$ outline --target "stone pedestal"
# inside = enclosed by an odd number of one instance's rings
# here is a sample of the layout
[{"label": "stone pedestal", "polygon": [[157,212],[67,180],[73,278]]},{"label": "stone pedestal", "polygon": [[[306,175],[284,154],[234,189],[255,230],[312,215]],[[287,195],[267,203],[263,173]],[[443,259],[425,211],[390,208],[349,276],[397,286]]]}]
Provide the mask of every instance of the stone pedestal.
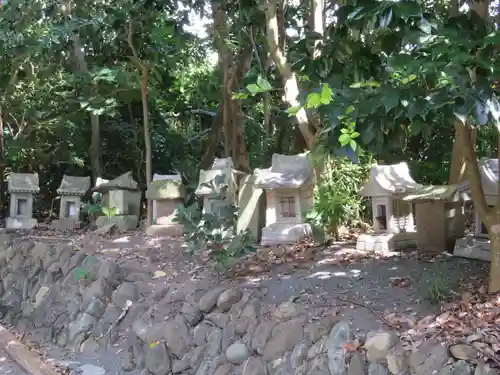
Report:
[{"label": "stone pedestal", "polygon": [[136,229],[138,224],[138,217],[134,215],[120,215],[116,216],[102,216],[98,217],[96,221],[96,225],[98,228],[102,228],[106,227],[110,225],[115,225],[119,232],[124,232]]},{"label": "stone pedestal", "polygon": [[407,233],[397,233],[363,234],[358,237],[356,245],[356,250],[365,251],[378,251],[382,252],[397,251],[411,249],[415,249],[417,246],[417,232],[409,232]]},{"label": "stone pedestal", "polygon": [[8,217],[6,220],[6,228],[11,229],[32,229],[37,227],[37,220],[33,218],[21,218],[17,217],[17,218]]}]

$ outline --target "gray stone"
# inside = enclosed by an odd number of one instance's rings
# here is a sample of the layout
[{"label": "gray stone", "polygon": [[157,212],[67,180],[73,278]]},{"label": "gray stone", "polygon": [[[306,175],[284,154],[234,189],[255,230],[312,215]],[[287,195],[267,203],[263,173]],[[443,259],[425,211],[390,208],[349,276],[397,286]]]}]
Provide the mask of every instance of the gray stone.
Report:
[{"label": "gray stone", "polygon": [[447,364],[436,374],[441,375],[472,375],[473,373],[472,367],[469,364],[469,363],[463,360],[460,360],[450,364]]},{"label": "gray stone", "polygon": [[232,288],[222,292],[218,298],[217,302],[217,306],[222,312],[226,312],[230,310],[232,306],[238,302],[239,302],[242,297],[242,293],[239,289],[233,288]]},{"label": "gray stone", "polygon": [[247,360],[242,366],[242,370],[241,375],[268,375],[267,367],[264,363],[261,358],[257,357],[252,357]]},{"label": "gray stone", "polygon": [[133,283],[128,282],[124,282],[115,290],[112,296],[112,300],[115,305],[123,309],[126,305],[127,301],[136,302],[139,296],[138,295],[137,286]]},{"label": "gray stone", "polygon": [[32,306],[36,309],[43,301],[45,297],[49,295],[51,289],[49,286],[43,285],[42,285],[36,294],[35,299],[34,306]]},{"label": "gray stone", "polygon": [[198,306],[201,311],[205,313],[209,313],[216,305],[219,297],[225,290],[226,288],[222,287],[218,287],[209,291],[200,299],[199,304]]},{"label": "gray stone", "polygon": [[[369,364],[368,369],[368,375],[388,375],[388,371],[386,368],[386,367],[379,363],[373,362]],[[429,374],[427,375],[431,375],[433,374]]]},{"label": "gray stone", "polygon": [[164,343],[160,343],[156,345],[148,345],[145,356],[145,363],[146,367],[152,374],[157,375],[168,375],[171,370],[171,359],[167,348]]},{"label": "gray stone", "polygon": [[199,346],[205,345],[207,338],[210,333],[214,328],[214,327],[204,322],[202,322],[194,328],[193,333],[193,340],[196,345]]},{"label": "gray stone", "polygon": [[122,370],[127,372],[132,371],[134,370],[136,366],[134,361],[133,348],[129,348],[129,349],[125,351],[124,356],[122,359]]},{"label": "gray stone", "polygon": [[275,323],[268,320],[263,320],[257,327],[252,337],[251,344],[251,348],[259,354],[262,354],[262,352],[267,343],[267,342],[271,335],[273,329],[275,325]]},{"label": "gray stone", "polygon": [[210,321],[214,324],[219,328],[223,328],[228,324],[229,320],[229,315],[217,311],[213,311],[204,318],[209,321]]},{"label": "gray stone", "polygon": [[173,361],[172,372],[175,374],[179,374],[184,372],[189,369],[190,369],[190,362],[189,358],[184,357],[180,360],[175,360]]},{"label": "gray stone", "polygon": [[143,317],[140,317],[134,321],[132,325],[132,331],[143,341],[147,341],[150,327],[151,327],[149,323],[145,321]]},{"label": "gray stone", "polygon": [[106,307],[106,306],[100,299],[96,297],[92,297],[86,309],[85,310],[86,313],[97,318],[99,318],[104,314]]},{"label": "gray stone", "polygon": [[210,374],[210,371],[212,362],[209,360],[207,361],[203,361],[200,365],[198,369],[195,374],[196,375],[205,375]]},{"label": "gray stone", "polygon": [[424,342],[419,349],[411,354],[409,362],[410,372],[413,375],[428,375],[441,370],[449,358],[447,345],[436,340],[429,340]]},{"label": "gray stone", "polygon": [[232,363],[237,365],[243,362],[249,358],[251,354],[248,348],[245,344],[240,342],[236,342],[228,347],[225,353],[227,360]]},{"label": "gray stone", "polygon": [[409,352],[399,345],[397,345],[390,349],[386,357],[387,366],[391,374],[395,375],[399,375],[403,374],[407,372],[409,368]]},{"label": "gray stone", "polygon": [[292,319],[298,316],[300,312],[299,307],[296,303],[288,301],[281,304],[276,308],[273,314],[278,320],[283,321],[287,320]]},{"label": "gray stone", "polygon": [[327,352],[327,345],[326,347],[327,337],[325,336],[318,341],[309,348],[308,354],[308,358],[311,359],[315,358]]},{"label": "gray stone", "polygon": [[230,322],[223,328],[222,333],[222,351],[226,351],[228,347],[236,341],[236,336],[234,323]]},{"label": "gray stone", "polygon": [[290,360],[293,368],[297,368],[301,366],[306,363],[308,354],[309,342],[304,340],[300,342],[294,347],[294,348],[291,354]]},{"label": "gray stone", "polygon": [[345,321],[338,322],[331,331],[326,344],[327,346],[328,365],[331,375],[346,375],[346,358],[347,352],[345,349],[345,345],[352,342],[352,337],[349,323]]},{"label": "gray stone", "polygon": [[492,375],[497,374],[493,368],[492,368],[482,361],[480,361],[477,365],[476,369],[475,370],[474,375]]},{"label": "gray stone", "polygon": [[68,327],[68,337],[70,341],[74,340],[78,334],[82,333],[86,333],[92,330],[96,326],[97,322],[96,318],[88,314],[84,313],[75,321],[71,322]]},{"label": "gray stone", "polygon": [[185,302],[182,307],[181,312],[190,326],[195,326],[201,321],[203,317],[203,313],[195,306],[187,302]]},{"label": "gray stone", "polygon": [[195,348],[189,353],[190,361],[191,368],[195,369],[199,366],[204,357],[205,351],[205,350],[204,346],[199,346]]},{"label": "gray stone", "polygon": [[231,364],[227,363],[218,367],[214,374],[215,375],[230,375],[233,371],[233,367]]},{"label": "gray stone", "polygon": [[210,333],[207,338],[207,346],[205,358],[212,358],[220,354],[221,350],[222,338],[222,330],[218,329],[214,329]]},{"label": "gray stone", "polygon": [[349,365],[347,371],[347,375],[365,375],[365,364],[363,359],[361,355],[357,352],[355,352],[351,358],[349,362]]},{"label": "gray stone", "polygon": [[318,321],[307,324],[304,329],[305,335],[311,342],[315,343],[323,337],[323,336],[328,335],[331,330],[334,326],[339,320],[338,316],[331,314],[327,314],[329,315],[325,315]]},{"label": "gray stone", "polygon": [[387,355],[390,349],[394,347],[397,343],[400,340],[395,332],[382,331],[380,330],[378,331],[372,331],[368,333],[367,338],[364,345],[366,352],[367,359],[371,362],[377,362],[383,360]]},{"label": "gray stone", "polygon": [[192,341],[192,337],[184,317],[181,315],[177,315],[174,320],[168,321],[165,328],[165,338],[166,344],[169,349],[173,354],[173,355],[179,359],[181,359],[188,349]]},{"label": "gray stone", "polygon": [[99,266],[98,273],[98,277],[103,279],[114,288],[120,284],[123,277],[122,275],[122,271],[118,264],[110,261],[103,261]]},{"label": "gray stone", "polygon": [[105,280],[101,279],[96,279],[85,291],[83,297],[83,304],[87,305],[91,300],[93,297],[103,299],[109,294],[111,290],[106,284]]},{"label": "gray stone", "polygon": [[269,360],[277,358],[283,355],[287,351],[293,350],[295,346],[303,337],[303,329],[301,320],[296,319],[284,322],[277,325],[273,330],[272,334],[263,351],[264,360]]}]

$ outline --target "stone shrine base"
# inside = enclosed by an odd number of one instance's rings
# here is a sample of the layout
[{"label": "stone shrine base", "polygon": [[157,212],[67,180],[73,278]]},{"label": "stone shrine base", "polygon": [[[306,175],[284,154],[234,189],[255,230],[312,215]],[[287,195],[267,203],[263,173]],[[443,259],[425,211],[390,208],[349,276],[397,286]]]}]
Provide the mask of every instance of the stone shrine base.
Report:
[{"label": "stone shrine base", "polygon": [[124,232],[130,230],[136,229],[138,224],[138,220],[137,216],[133,215],[119,215],[115,216],[101,216],[97,218],[96,223],[97,228],[103,228],[107,227],[111,225],[115,225],[119,232]]},{"label": "stone shrine base", "polygon": [[60,230],[70,230],[79,229],[81,225],[80,221],[79,220],[64,218],[63,219],[59,219],[55,220],[52,221],[51,226],[53,229]]},{"label": "stone shrine base", "polygon": [[145,229],[146,234],[150,236],[162,236],[175,237],[179,237],[183,235],[183,229],[181,225],[177,224],[164,224],[166,225],[158,224],[154,224]]},{"label": "stone shrine base", "polygon": [[288,224],[276,223],[265,227],[262,229],[261,246],[268,246],[291,243],[295,243],[300,241],[308,237],[312,236],[312,229],[310,224],[306,223]]},{"label": "stone shrine base", "polygon": [[358,238],[356,246],[356,250],[367,251],[396,251],[411,248],[417,248],[417,232],[407,232],[405,233],[399,233],[395,234],[385,233],[361,234]]},{"label": "stone shrine base", "polygon": [[457,240],[456,239],[453,255],[459,257],[485,261],[490,262],[491,260],[490,241],[488,238],[476,237],[465,237]]},{"label": "stone shrine base", "polygon": [[6,224],[5,224],[7,229],[32,229],[37,227],[37,220],[33,218],[14,218],[8,217],[6,220]]}]

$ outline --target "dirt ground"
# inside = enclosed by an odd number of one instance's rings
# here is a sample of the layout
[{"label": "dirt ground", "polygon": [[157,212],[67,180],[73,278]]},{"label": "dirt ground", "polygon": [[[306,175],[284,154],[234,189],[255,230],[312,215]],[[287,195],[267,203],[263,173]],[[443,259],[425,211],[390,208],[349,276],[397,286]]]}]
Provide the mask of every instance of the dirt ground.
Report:
[{"label": "dirt ground", "polygon": [[[30,235],[30,239],[51,242],[67,242],[99,258],[106,258],[118,263],[130,273],[145,274],[153,277],[151,284],[152,289],[168,283],[200,282],[205,287],[221,283],[235,284],[247,288],[257,288],[270,309],[283,301],[292,300],[305,306],[312,320],[325,314],[334,312],[340,317],[350,320],[352,328],[361,335],[382,326],[404,331],[415,326],[423,318],[430,315],[439,315],[446,300],[458,300],[463,292],[480,287],[484,282],[483,277],[487,275],[488,263],[458,258],[446,254],[428,255],[416,253],[368,253],[356,251],[352,245],[338,244],[326,247],[314,247],[306,243],[287,248],[260,249],[257,253],[237,263],[232,271],[217,273],[203,256],[192,257],[184,253],[181,239],[150,237],[140,232],[104,237],[93,233],[69,234],[39,231]],[[77,354],[63,355],[59,352],[55,355],[60,359],[71,360],[91,366],[101,363],[105,369],[116,368],[116,374],[120,373],[119,355],[102,357],[87,357]],[[100,374],[100,366],[87,374]]]}]

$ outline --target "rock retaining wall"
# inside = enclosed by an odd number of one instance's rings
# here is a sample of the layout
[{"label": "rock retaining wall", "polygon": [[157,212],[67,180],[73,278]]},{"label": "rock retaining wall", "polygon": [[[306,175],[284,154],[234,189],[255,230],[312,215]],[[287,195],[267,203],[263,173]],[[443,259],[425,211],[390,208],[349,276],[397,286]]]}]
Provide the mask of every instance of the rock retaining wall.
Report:
[{"label": "rock retaining wall", "polygon": [[92,258],[68,245],[50,245],[17,240],[11,235],[3,233],[0,237],[0,288],[3,320],[24,333],[27,340],[41,344],[50,342],[73,350],[94,351],[118,344],[124,349],[123,371],[157,375],[178,374],[209,375],[289,375],[293,374],[328,375],[397,375],[409,373],[413,375],[483,375],[495,373],[480,363],[477,367],[462,360],[456,361],[449,354],[449,348],[443,343],[433,340],[426,341],[418,350],[410,352],[402,345],[396,333],[388,331],[371,332],[357,339],[348,323],[333,315],[328,315],[313,319],[307,314],[307,307],[290,301],[268,309],[254,292],[234,287],[222,286],[201,290],[191,285],[157,284],[148,274],[121,269],[116,263]]}]

